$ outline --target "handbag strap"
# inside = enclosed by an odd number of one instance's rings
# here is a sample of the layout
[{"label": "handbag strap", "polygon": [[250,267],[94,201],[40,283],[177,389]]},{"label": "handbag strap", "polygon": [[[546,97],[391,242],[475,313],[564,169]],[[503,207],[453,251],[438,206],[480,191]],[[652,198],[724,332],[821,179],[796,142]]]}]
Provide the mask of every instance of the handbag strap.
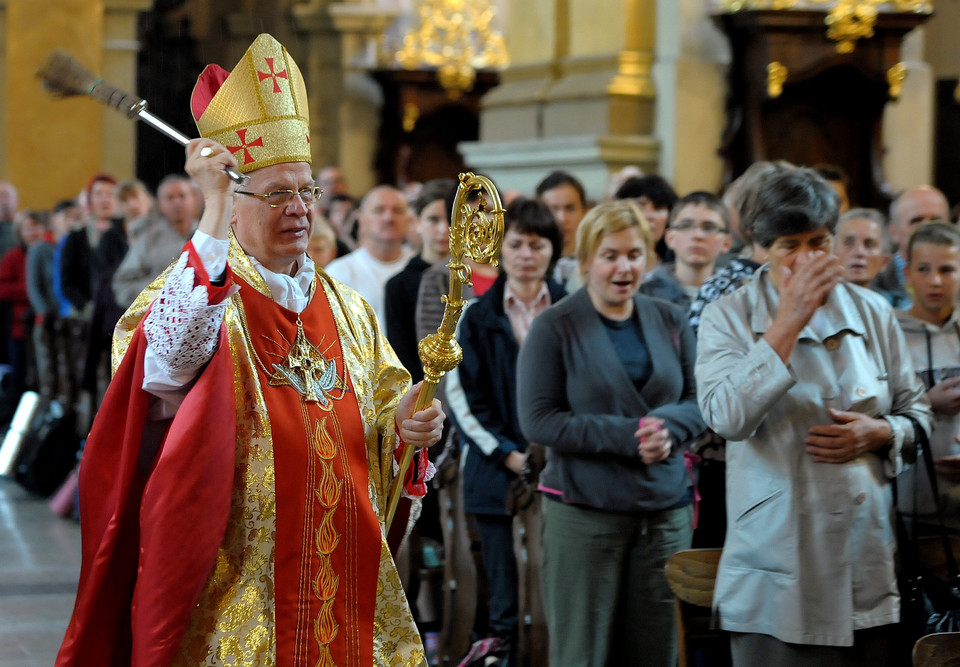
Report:
[{"label": "handbag strap", "polygon": [[[914,442],[918,452],[918,458],[922,457],[923,463],[933,496],[936,510],[940,536],[949,575],[952,578],[960,577],[960,569],[957,564],[950,546],[944,522],[942,505],[934,466],[933,457],[926,432],[919,423],[917,419],[910,415],[897,415],[905,417],[912,423],[914,434]],[[915,497],[912,511],[914,530],[909,540],[914,550],[918,550],[917,528],[917,513],[916,490],[918,480],[914,480]],[[896,477],[893,481],[894,503],[898,504]],[[902,521],[901,513],[898,505],[897,509],[898,521]],[[921,465],[918,460],[917,465]]]}]

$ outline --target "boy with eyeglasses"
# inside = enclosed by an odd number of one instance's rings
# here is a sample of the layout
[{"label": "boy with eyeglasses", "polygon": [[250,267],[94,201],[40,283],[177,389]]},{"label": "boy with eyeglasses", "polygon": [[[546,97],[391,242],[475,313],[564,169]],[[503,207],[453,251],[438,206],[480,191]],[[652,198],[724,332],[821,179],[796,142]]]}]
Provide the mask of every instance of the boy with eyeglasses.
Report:
[{"label": "boy with eyeglasses", "polygon": [[674,252],[675,262],[661,264],[639,288],[642,293],[671,301],[685,309],[689,308],[701,286],[715,271],[717,258],[731,247],[732,240],[730,234],[730,213],[719,197],[705,191],[695,191],[679,199],[671,210],[665,235],[666,246]]}]

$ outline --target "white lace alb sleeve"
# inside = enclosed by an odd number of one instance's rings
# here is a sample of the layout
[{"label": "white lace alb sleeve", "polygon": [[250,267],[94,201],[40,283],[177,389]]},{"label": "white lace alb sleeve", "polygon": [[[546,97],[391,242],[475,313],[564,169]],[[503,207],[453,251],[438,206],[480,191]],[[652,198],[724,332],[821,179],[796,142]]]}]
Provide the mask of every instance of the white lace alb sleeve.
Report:
[{"label": "white lace alb sleeve", "polygon": [[169,401],[170,391],[175,392],[193,380],[199,371],[212,357],[217,348],[226,302],[212,306],[208,304],[207,288],[203,285],[194,286],[195,273],[193,268],[187,266],[188,253],[184,252],[171,270],[167,280],[144,321],[144,332],[148,345],[145,360],[143,389]]}]

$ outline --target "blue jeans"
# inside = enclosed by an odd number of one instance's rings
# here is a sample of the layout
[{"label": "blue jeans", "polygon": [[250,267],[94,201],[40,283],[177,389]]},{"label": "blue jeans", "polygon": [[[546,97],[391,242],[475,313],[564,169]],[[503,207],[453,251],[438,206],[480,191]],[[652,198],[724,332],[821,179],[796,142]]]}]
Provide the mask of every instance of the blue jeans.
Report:
[{"label": "blue jeans", "polygon": [[488,603],[489,613],[489,629],[493,635],[511,642],[515,641],[517,631],[518,609],[518,579],[517,566],[513,542],[513,516],[503,516],[477,514],[473,515],[480,539],[485,573],[489,584],[490,594]]}]

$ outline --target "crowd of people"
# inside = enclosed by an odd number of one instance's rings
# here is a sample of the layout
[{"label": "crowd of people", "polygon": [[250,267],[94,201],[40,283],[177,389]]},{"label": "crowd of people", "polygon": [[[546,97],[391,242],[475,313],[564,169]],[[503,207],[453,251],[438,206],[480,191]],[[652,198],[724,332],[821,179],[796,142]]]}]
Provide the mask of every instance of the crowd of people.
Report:
[{"label": "crowd of people", "polygon": [[[602,201],[590,201],[578,178],[562,169],[545,175],[535,191],[506,200],[500,268],[474,263],[458,336],[464,357],[427,410],[413,410],[422,369],[416,343],[440,324],[448,275],[450,214],[458,183],[445,178],[402,189],[381,183],[355,201],[339,168],[309,166],[309,140],[265,106],[266,155],[239,163],[217,134],[228,124],[210,101],[246,74],[240,69],[199,82],[193,106],[202,137],[187,147],[186,173],[164,177],[154,198],[144,184],[96,173],[83,191],[42,211],[20,209],[14,183],[0,183],[0,290],[4,415],[28,388],[79,413],[78,437],[91,431],[80,477],[85,560],[78,600],[59,664],[78,664],[79,656],[159,655],[178,664],[204,664],[205,656],[271,655],[278,661],[360,659],[359,664],[422,664],[425,609],[418,609],[417,572],[399,573],[382,527],[386,494],[402,447],[434,448],[418,457],[403,486],[415,506],[406,549],[420,549],[429,535],[451,559],[436,494],[425,493],[435,466],[446,468],[441,493],[455,494],[474,539],[477,587],[471,645],[459,647],[459,664],[516,665],[547,654],[551,665],[676,664],[678,636],[664,562],[692,544],[721,547],[714,616],[730,637],[734,665],[891,664],[898,608],[890,479],[900,480],[902,510],[916,500],[917,530],[932,530],[938,500],[951,530],[960,530],[960,230],[943,193],[928,184],[907,188],[883,211],[852,207],[842,171],[758,162],[722,192],[676,193],[666,178],[633,170],[612,184]],[[701,496],[697,487],[698,457],[709,446],[726,469],[726,494]],[[929,434],[942,496],[937,500],[913,464],[919,429]],[[549,639],[534,647],[520,628],[541,607]],[[536,548],[518,548],[517,526],[536,514]],[[280,58],[281,45],[261,35],[250,53]],[[186,571],[174,582],[162,560],[175,556]],[[223,172],[236,167],[251,179],[238,187]],[[103,598],[106,577],[130,588]],[[226,637],[217,622],[226,615],[237,622]],[[534,576],[534,601],[519,582]],[[356,623],[355,608],[377,621]]]},{"label": "crowd of people", "polygon": [[[932,527],[936,508],[931,491],[901,457],[913,442],[912,430],[893,418],[906,413],[928,427],[924,395],[932,406],[932,443],[948,526],[960,529],[960,333],[955,306],[960,290],[960,233],[942,193],[928,185],[910,188],[894,199],[889,220],[879,209],[841,208],[841,198],[820,174],[784,163],[757,163],[720,196],[700,190],[679,197],[660,176],[632,176],[605,202],[590,202],[577,178],[561,170],[547,175],[531,197],[518,196],[507,204],[500,271],[476,264],[458,337],[465,357],[440,394],[451,421],[445,441],[459,455],[463,518],[478,539],[483,599],[473,631],[483,654],[517,662],[519,599],[514,527],[519,510],[509,502],[517,480],[538,479],[542,525],[541,592],[552,664],[616,664],[629,655],[646,655],[650,664],[672,664],[675,654],[672,602],[663,573],[665,558],[692,544],[695,486],[688,457],[707,441],[724,443],[731,494],[704,498],[702,516],[722,525],[701,525],[699,546],[726,544],[716,600],[723,628],[733,630],[736,664],[751,664],[779,649],[789,663],[797,646],[846,646],[868,628],[892,623],[895,592],[888,532],[858,537],[848,565],[871,555],[873,572],[888,569],[881,611],[857,608],[864,601],[841,583],[858,575],[835,565],[810,571],[823,590],[816,607],[794,601],[795,584],[784,586],[770,571],[796,578],[796,568],[821,562],[811,536],[862,531],[890,513],[886,479],[897,471],[909,510],[918,485],[918,513]],[[15,185],[0,183],[4,251],[0,260],[0,296],[4,329],[6,420],[19,394],[30,388],[87,416],[78,429],[83,437],[109,383],[111,340],[119,317],[180,254],[201,220],[205,197],[192,177],[174,173],[161,181],[155,199],[142,183],[96,174],[79,196],[58,202],[49,212],[18,209]],[[327,275],[354,289],[369,304],[404,367],[421,380],[417,341],[439,325],[446,291],[449,218],[457,183],[443,178],[406,191],[381,184],[354,202],[338,169],[328,166],[316,177],[334,192],[314,201],[308,253]],[[848,501],[852,489],[860,510],[838,528],[818,524],[827,507]],[[809,491],[824,462],[845,464],[830,493]],[[435,506],[414,533],[443,541]],[[764,603],[783,611],[788,598],[798,607],[791,614],[765,612]]]}]

